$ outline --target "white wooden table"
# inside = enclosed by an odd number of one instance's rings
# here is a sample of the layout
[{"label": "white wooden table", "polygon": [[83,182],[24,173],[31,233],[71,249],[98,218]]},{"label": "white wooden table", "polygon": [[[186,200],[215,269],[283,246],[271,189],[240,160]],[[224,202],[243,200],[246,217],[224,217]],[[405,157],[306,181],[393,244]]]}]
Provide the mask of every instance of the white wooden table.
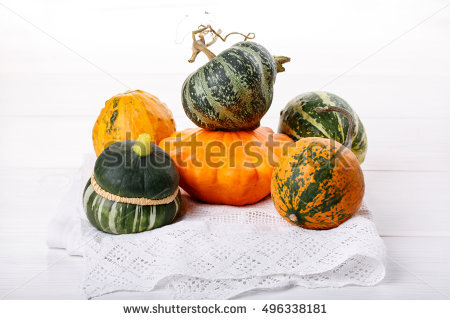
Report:
[{"label": "white wooden table", "polygon": [[[449,215],[450,173],[446,168],[450,155],[450,130],[446,122],[450,120],[448,113],[442,107],[440,117],[422,118],[423,112],[420,116],[398,117],[361,116],[367,127],[369,142],[368,160],[363,165],[367,189],[365,198],[374,213],[378,229],[388,248],[387,278],[376,287],[349,287],[338,289],[321,289],[309,290],[300,288],[247,294],[241,298],[350,298],[354,299],[371,298],[377,299],[404,298],[450,298],[450,258]],[[45,243],[46,228],[60,198],[83,153],[91,152],[90,129],[96,116],[25,116],[7,115],[0,117],[0,126],[2,130],[2,159],[0,199],[0,294],[6,298],[52,298],[56,299],[83,298],[80,286],[83,273],[83,258],[70,257],[62,250],[48,250]],[[108,295],[103,298],[164,298],[164,291],[150,294],[137,294],[125,293]],[[384,80],[402,84],[397,89],[414,92],[413,81],[393,78]],[[377,107],[377,101],[366,102],[375,108],[384,109],[394,108],[397,101],[389,102]],[[432,91],[443,82],[427,78],[417,80],[419,88],[425,82],[432,82]],[[180,127],[190,125],[181,114],[177,114],[177,123],[181,123]],[[347,79],[347,86],[364,81],[361,77]],[[66,163],[69,168],[64,168],[60,163]],[[5,139],[5,133],[12,138]]]},{"label": "white wooden table", "polygon": [[[348,1],[338,5],[330,1],[319,4],[296,2],[297,7],[287,11],[270,26],[262,18],[272,16],[270,7],[260,6],[257,15],[246,16],[245,10],[234,10],[236,4],[225,6],[221,1],[213,1],[208,6],[216,15],[207,17],[229,31],[255,31],[261,42],[293,58],[285,73],[278,75],[273,105],[261,123],[276,130],[279,110],[294,96],[307,91],[322,89],[341,95],[356,109],[366,127],[370,149],[363,167],[366,183],[366,201],[374,213],[377,227],[388,248],[387,274],[385,280],[375,287],[348,287],[337,289],[316,289],[290,288],[277,291],[253,292],[240,297],[244,299],[450,299],[450,46],[449,9],[440,9],[445,3],[438,1],[416,1],[355,5],[360,2]],[[189,40],[180,45],[174,44],[174,37],[181,38],[174,26],[183,25],[185,14],[192,16],[205,9],[197,2],[178,2],[166,6],[163,1],[114,4],[105,1],[82,3],[76,7],[62,6],[49,1],[21,2],[6,1],[0,8],[0,29],[3,37],[0,58],[0,297],[7,299],[84,299],[80,286],[83,275],[83,259],[69,256],[62,250],[49,250],[45,243],[46,228],[72,173],[80,166],[83,154],[92,152],[91,129],[105,100],[117,93],[132,89],[143,89],[160,97],[172,110],[179,129],[193,126],[183,113],[180,101],[180,86],[186,75],[197,67],[184,63],[189,54]],[[151,293],[115,293],[102,298],[164,298],[167,293],[160,291]],[[240,8],[249,9],[252,5],[240,3]],[[319,17],[328,23],[315,23]],[[136,30],[148,30],[146,36]]]}]

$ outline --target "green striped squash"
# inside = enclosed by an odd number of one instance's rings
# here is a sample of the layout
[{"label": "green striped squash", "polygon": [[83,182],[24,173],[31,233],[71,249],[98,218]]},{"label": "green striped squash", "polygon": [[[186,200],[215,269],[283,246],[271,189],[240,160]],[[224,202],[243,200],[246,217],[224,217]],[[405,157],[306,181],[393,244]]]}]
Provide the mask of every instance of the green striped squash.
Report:
[{"label": "green striped squash", "polygon": [[136,233],[151,230],[171,223],[177,215],[181,206],[181,197],[179,192],[177,196],[171,203],[162,205],[146,206],[122,203],[112,201],[102,197],[95,192],[89,180],[85,188],[83,196],[83,205],[88,219],[93,226],[102,231],[113,234],[121,234]]},{"label": "green striped squash", "polygon": [[[110,145],[97,158],[94,169],[94,178],[98,185],[105,191],[118,196],[130,198],[144,198],[156,200],[165,198],[177,192],[179,180],[178,172],[170,156],[158,146],[151,144],[148,140],[148,145],[138,149],[134,148],[136,141],[131,140],[127,141],[120,141]],[[145,231],[160,227],[171,223],[177,215],[181,207],[181,197],[179,191],[172,202],[159,205],[138,205],[112,201],[97,194],[89,179],[84,190],[83,197],[83,206],[87,216],[92,225],[98,229],[105,232],[115,234],[133,233]]]},{"label": "green striped squash", "polygon": [[296,140],[306,137],[320,137],[332,139],[342,144],[345,142],[348,129],[348,120],[341,114],[337,112],[317,113],[314,108],[320,107],[335,106],[345,109],[353,114],[355,121],[355,130],[352,139],[351,149],[358,159],[359,163],[363,163],[367,150],[367,136],[363,124],[355,112],[345,100],[334,94],[320,91],[301,94],[291,100],[281,112],[278,132],[285,134]]},{"label": "green striped squash", "polygon": [[185,81],[182,87],[182,103],[186,114],[197,126],[211,130],[231,131],[250,130],[257,128],[260,124],[260,120],[268,110],[272,102],[273,94],[273,87],[277,72],[283,71],[282,63],[289,61],[287,57],[274,57],[262,46],[254,42],[247,41],[238,43],[222,52],[189,76]]}]

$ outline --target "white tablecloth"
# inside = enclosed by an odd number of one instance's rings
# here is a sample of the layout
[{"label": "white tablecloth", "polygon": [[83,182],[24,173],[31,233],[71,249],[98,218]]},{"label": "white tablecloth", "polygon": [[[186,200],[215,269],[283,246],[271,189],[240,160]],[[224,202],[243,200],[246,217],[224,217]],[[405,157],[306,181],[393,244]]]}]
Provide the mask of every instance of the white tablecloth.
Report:
[{"label": "white tablecloth", "polygon": [[92,227],[85,217],[82,206],[82,191],[92,171],[95,158],[87,155],[86,161],[74,177],[60,208],[50,224],[48,234],[48,246],[55,248],[65,248],[70,255],[83,255],[86,265],[86,270],[82,289],[89,298],[117,291],[151,291],[157,286],[166,286],[174,298],[195,299],[220,299],[234,297],[250,290],[279,288],[296,285],[310,288],[355,285],[369,286],[377,284],[385,276],[385,247],[375,228],[370,211],[364,204],[355,216],[335,229],[323,231],[307,230],[290,225],[278,215],[269,196],[257,204],[241,207],[203,204],[183,194],[183,212],[171,225],[139,234],[123,235],[112,235],[101,232]]}]

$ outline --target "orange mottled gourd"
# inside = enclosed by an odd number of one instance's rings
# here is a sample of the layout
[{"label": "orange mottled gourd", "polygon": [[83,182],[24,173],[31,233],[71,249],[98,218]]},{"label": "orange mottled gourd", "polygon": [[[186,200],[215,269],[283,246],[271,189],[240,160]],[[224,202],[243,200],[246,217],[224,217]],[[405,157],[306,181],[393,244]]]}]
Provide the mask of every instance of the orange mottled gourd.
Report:
[{"label": "orange mottled gourd", "polygon": [[[276,209],[282,217],[292,224],[305,228],[318,230],[335,228],[353,216],[359,209],[362,202],[365,187],[363,174],[356,155],[347,146],[351,145],[354,123],[352,118],[352,123],[345,146],[333,140],[319,137],[310,137],[301,139],[289,147],[288,151],[279,161],[278,165],[274,170],[271,183],[272,198]],[[339,111],[333,107],[317,109],[318,112]],[[348,112],[341,112],[346,116],[350,117]]]},{"label": "orange mottled gourd", "polygon": [[101,111],[92,131],[94,148],[97,156],[108,146],[116,141],[129,140],[136,140],[140,134],[148,133],[156,143],[174,133],[176,129],[172,114],[165,104],[156,97],[148,93],[141,90],[134,90],[119,94],[106,101],[105,106]]},{"label": "orange mottled gourd", "polygon": [[258,202],[270,193],[270,183],[273,169],[287,145],[292,143],[292,139],[283,134],[274,134],[270,128],[260,127],[252,131],[236,131],[232,132],[216,131],[211,131],[199,128],[186,130],[176,133],[160,142],[160,146],[170,155],[177,166],[180,176],[180,186],[192,196],[205,202],[216,204],[226,204],[239,206]]}]

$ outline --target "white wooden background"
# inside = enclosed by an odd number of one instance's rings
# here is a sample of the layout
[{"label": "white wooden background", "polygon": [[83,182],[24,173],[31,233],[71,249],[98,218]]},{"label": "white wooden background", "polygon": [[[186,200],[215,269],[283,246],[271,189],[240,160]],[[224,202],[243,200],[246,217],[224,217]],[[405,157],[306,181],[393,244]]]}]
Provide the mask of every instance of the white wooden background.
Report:
[{"label": "white wooden background", "polygon": [[[180,87],[186,76],[207,60],[203,56],[193,65],[186,62],[190,55],[190,30],[200,23],[210,23],[225,31],[256,32],[256,39],[274,54],[291,56],[292,61],[277,78],[273,105],[261,123],[277,130],[279,112],[290,99],[303,92],[322,89],[344,97],[357,110],[367,129],[369,149],[363,168],[366,181],[366,200],[374,213],[378,229],[388,248],[388,265],[386,281],[375,287],[316,290],[293,288],[280,291],[248,294],[245,298],[450,298],[450,169],[450,1],[386,1],[195,1],[87,1],[67,2],[54,0],[24,1],[0,1],[0,298],[84,298],[79,287],[83,271],[81,258],[67,257],[64,251],[47,249],[45,243],[46,226],[73,172],[81,163],[83,154],[92,152],[91,129],[104,102],[114,94],[131,89],[141,89],[154,94],[167,103],[173,112],[179,130],[193,125],[185,116],[180,103]],[[164,298],[164,291],[151,294],[114,294],[105,298]],[[218,43],[212,50],[218,52],[240,38],[235,37],[227,44]]]}]

